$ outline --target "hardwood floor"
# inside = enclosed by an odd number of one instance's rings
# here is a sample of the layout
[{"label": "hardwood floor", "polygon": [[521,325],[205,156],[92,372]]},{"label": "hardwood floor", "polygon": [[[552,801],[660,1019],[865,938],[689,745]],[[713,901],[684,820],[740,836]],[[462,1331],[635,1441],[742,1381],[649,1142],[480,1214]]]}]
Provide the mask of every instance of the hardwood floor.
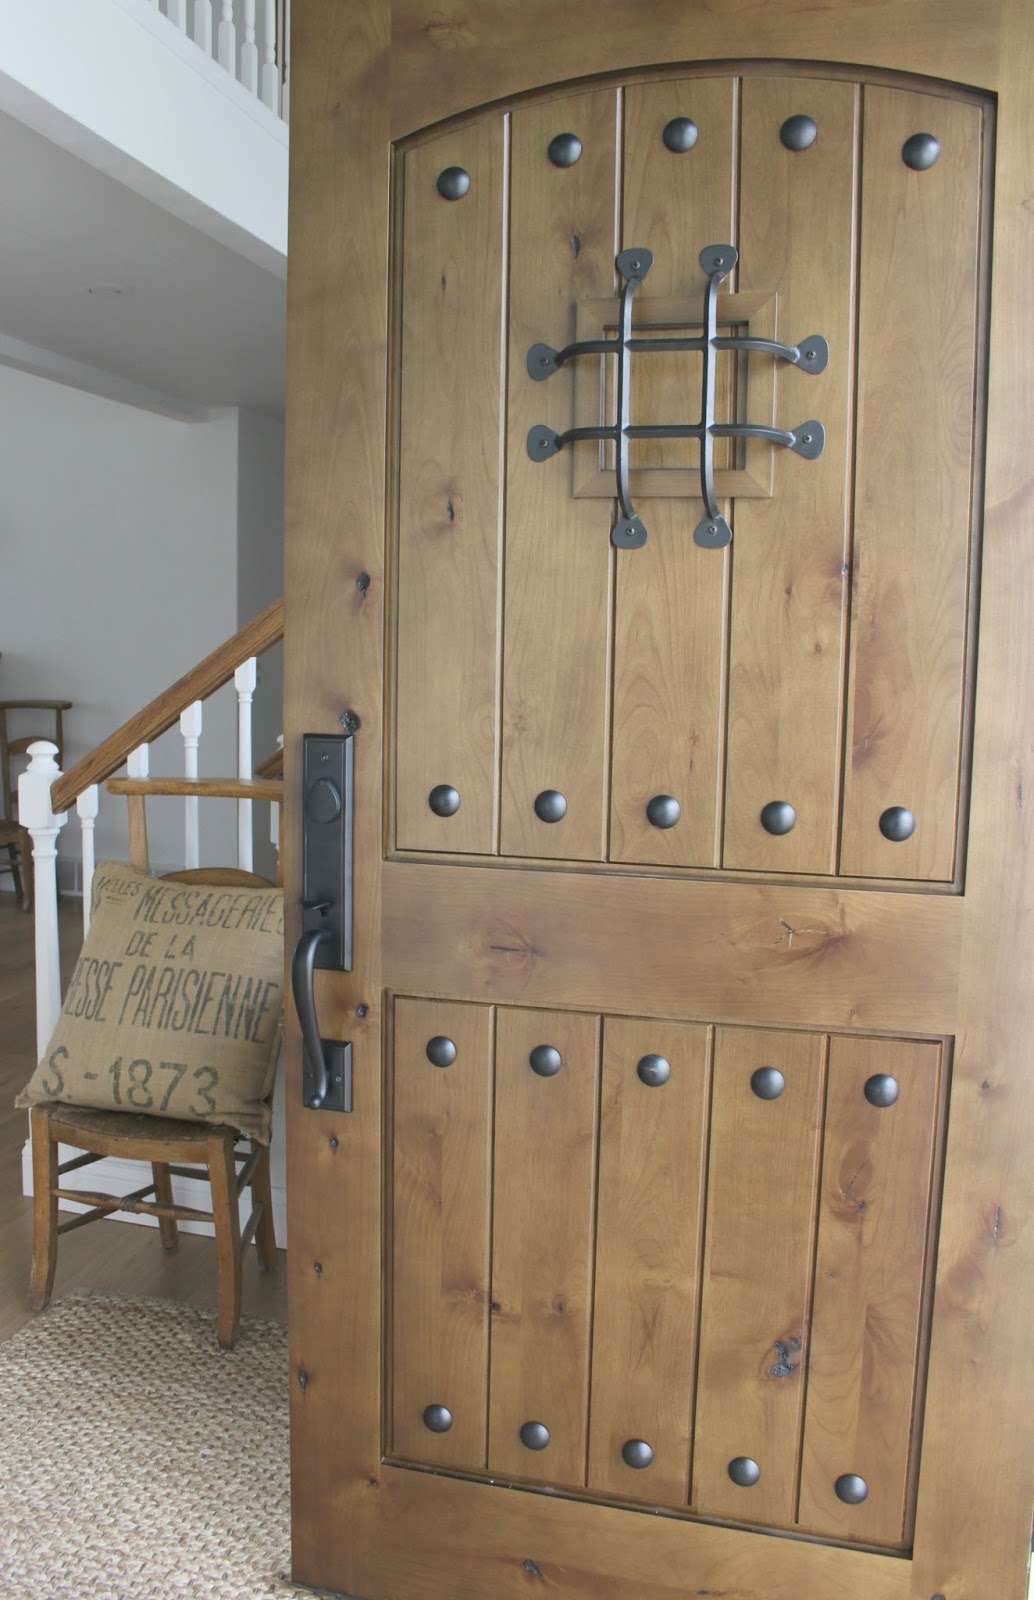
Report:
[{"label": "hardwood floor", "polygon": [[[32,918],[18,911],[12,894],[0,893],[0,1340],[8,1338],[32,1318],[26,1304],[31,1254],[32,1201],[22,1194],[22,1148],[27,1135],[27,1113],[15,1109],[12,1101],[35,1067],[34,935]],[[162,1253],[156,1228],[105,1220],[61,1237],[53,1302],[78,1290],[177,1299],[216,1309],[216,1269],[214,1239],[181,1234],[179,1251],[172,1256]],[[283,1251],[276,1273],[260,1274],[253,1245],[245,1254],[243,1314],[286,1321],[286,1273]],[[81,902],[65,899],[60,908],[63,977],[67,980],[81,944]]]}]

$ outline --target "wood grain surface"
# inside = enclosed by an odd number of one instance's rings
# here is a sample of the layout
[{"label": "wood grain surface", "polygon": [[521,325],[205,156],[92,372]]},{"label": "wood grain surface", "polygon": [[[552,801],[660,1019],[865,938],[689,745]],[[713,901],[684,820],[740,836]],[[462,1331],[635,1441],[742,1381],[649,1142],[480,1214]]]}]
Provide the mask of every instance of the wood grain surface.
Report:
[{"label": "wood grain surface", "polygon": [[[1033,1352],[1021,1288],[1032,1267],[1029,1193],[1022,1160],[1034,1121],[1026,1042],[1031,1019],[1026,936],[1034,894],[1029,848],[1031,686],[1029,592],[1031,476],[1023,429],[1034,405],[1024,348],[1031,235],[1033,41],[1020,0],[918,0],[913,6],[834,0],[825,8],[716,1],[706,12],[666,1],[634,11],[607,0],[572,18],[533,0],[519,12],[496,1],[444,0],[432,16],[408,3],[366,0],[329,13],[314,0],[299,0],[295,19],[288,600],[288,793],[303,727],[332,727],[349,703],[364,717],[357,804],[357,971],[318,985],[327,1030],[354,1039],[357,1111],[349,1118],[292,1111],[292,1227],[299,1244],[292,1279],[296,1577],[365,1596],[431,1600],[447,1576],[453,1600],[522,1596],[543,1580],[559,1595],[672,1600],[695,1587],[742,1600],[829,1600],[830,1594],[864,1594],[874,1600],[1019,1600],[1025,1586],[1034,1453],[1024,1382]],[[928,76],[903,88],[970,127],[983,112],[966,83],[999,97],[987,524],[980,587],[982,620],[965,893],[939,896],[768,883],[670,881],[507,867],[505,871],[380,860],[382,601],[387,340],[388,142],[461,110],[581,76],[693,59],[707,76],[728,75],[730,58],[801,61],[795,76],[850,77],[819,62],[867,62],[865,100],[891,92],[883,67]],[[914,1542],[909,1559],[653,1516],[532,1489],[520,1493],[389,1465],[381,1460],[385,1357],[379,1285],[384,1207],[380,1060],[384,985],[437,1000],[559,1008],[569,1019],[606,1010],[634,1018],[786,1026],[815,1040],[824,1029],[955,1038]],[[546,776],[503,766],[503,845],[526,858],[598,862],[604,845],[608,662],[593,656],[579,610],[610,606],[608,580],[593,569],[588,587],[564,590],[571,637],[553,616],[530,672],[552,689],[583,657],[565,722],[552,710],[546,744],[578,782],[576,814],[594,816],[591,845],[541,844],[525,810]],[[924,671],[955,694],[956,713],[915,725],[911,758],[920,778],[939,769],[949,719],[961,752],[963,656],[955,593]],[[517,116],[557,133],[575,101],[614,101],[611,85],[513,107],[515,182],[511,218],[528,219],[536,250],[570,248],[548,204],[517,193]],[[881,172],[867,141],[864,171],[876,175],[870,214],[915,221],[892,187],[934,178],[962,156],[953,135],[931,173]],[[930,328],[930,304],[903,266],[895,275],[899,312]],[[961,358],[938,358],[953,426],[962,414]],[[924,461],[934,422],[924,412],[910,445]],[[506,845],[507,803],[533,837]],[[297,824],[288,823],[288,883],[297,881]],[[533,655],[531,599],[514,637]],[[613,219],[607,247],[594,235],[577,258],[613,255]],[[530,555],[515,580],[526,595],[542,564]],[[584,158],[557,179],[583,181],[592,165]],[[912,524],[898,540],[909,571]],[[503,703],[520,688],[506,665]],[[511,408],[510,449],[524,445]],[[522,326],[519,344],[550,336]],[[951,338],[952,310],[933,329]],[[865,112],[866,141],[881,127]],[[539,323],[528,298],[519,316]]]},{"label": "wood grain surface", "polygon": [[[967,628],[973,471],[982,126],[979,108],[871,86],[865,90],[857,471],[849,701],[841,863],[844,872],[885,877],[950,879],[954,873]],[[923,130],[937,134],[942,153],[929,171],[912,172],[899,156],[906,138]],[[879,830],[880,815],[890,806],[906,806],[916,817],[915,833],[903,842],[888,841]]]},{"label": "wood grain surface", "polygon": [[[505,269],[505,181],[502,119],[495,118],[412,149],[403,158],[405,212],[401,250],[400,416],[397,453],[398,509],[395,790],[397,839],[400,847],[491,853],[495,832],[497,590],[499,581],[501,518],[500,454],[502,331],[501,300]],[[440,172],[461,165],[470,178],[470,188],[460,201],[446,201],[436,187]],[[439,817],[428,806],[429,792],[441,783],[458,789],[461,807],[453,816]]]},{"label": "wood grain surface", "polygon": [[[612,296],[615,282],[617,98],[614,91],[577,95],[514,111],[512,118],[512,178],[510,216],[510,327],[506,473],[507,485],[503,689],[503,791],[501,847],[504,854],[598,860],[603,858],[606,820],[612,548],[609,542],[610,508],[606,502],[570,499],[571,450],[543,462],[529,460],[526,445],[529,428],[542,422],[562,432],[572,421],[573,366],[563,366],[542,384],[528,378],[527,350],[538,341],[559,349],[575,337],[575,307],[579,298]],[[555,167],[546,156],[551,138],[564,131],[574,131],[584,144],[582,158],[571,167]],[[554,823],[541,822],[533,808],[537,794],[556,789],[567,799],[566,816]]]},{"label": "wood grain surface", "polygon": [[[394,1454],[449,1466],[484,1468],[487,1454],[488,1329],[493,1067],[492,1008],[399,999],[394,1004],[392,1174],[393,1189],[391,1326],[393,1343],[391,1448]],[[439,1036],[452,1040],[456,1058],[445,1068],[432,1064],[427,1053],[428,1041]],[[423,1412],[430,1405],[443,1405],[453,1414],[449,1431],[434,1433],[424,1425]]]}]

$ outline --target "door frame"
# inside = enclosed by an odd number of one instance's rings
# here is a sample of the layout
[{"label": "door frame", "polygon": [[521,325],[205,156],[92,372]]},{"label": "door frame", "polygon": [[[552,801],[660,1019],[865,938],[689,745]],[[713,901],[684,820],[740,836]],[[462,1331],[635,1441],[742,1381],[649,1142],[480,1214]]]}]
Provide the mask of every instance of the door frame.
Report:
[{"label": "door frame", "polygon": [[[301,797],[301,732],[339,733],[343,712],[357,714],[354,972],[318,975],[317,999],[324,1034],[352,1040],[356,1111],[347,1117],[302,1110],[300,1037],[292,1014],[286,1024],[294,1574],[304,1584],[348,1587],[377,1548],[385,1595],[427,1599],[481,1600],[488,1561],[498,1596],[522,1596],[548,1562],[557,1593],[669,1600],[686,1592],[689,1548],[694,1585],[735,1596],[763,1570],[766,1600],[826,1600],[852,1572],[869,1600],[1023,1600],[1034,1494],[1034,1423],[1026,1394],[1034,1355],[1032,1195],[1023,1166],[1034,1139],[1034,1075],[1027,1066],[1034,1011],[1028,949],[1034,910],[1030,817],[1034,803],[1034,468],[1027,433],[1034,406],[1028,264],[1034,257],[1034,29],[1024,0],[845,0],[820,11],[801,0],[712,0],[706,9],[682,0],[594,0],[592,7],[560,8],[543,0],[438,0],[431,16],[417,0],[294,0],[287,456],[285,703],[286,795]],[[802,63],[858,63],[976,87],[998,95],[986,487],[967,892],[959,901],[961,956],[952,1092],[915,1538],[911,1561],[765,1537],[738,1530],[580,1504],[532,1493],[516,1494],[382,1466],[382,1061],[386,1033],[380,971],[386,454],[388,395],[390,143],[478,104],[625,67],[770,58],[783,66],[789,18],[809,29]],[[299,933],[300,806],[288,799],[283,837],[289,953]],[[592,1587],[592,1561],[627,1577]],[[642,1582],[645,1551],[656,1579]],[[407,1500],[406,1476],[423,1490]]]}]

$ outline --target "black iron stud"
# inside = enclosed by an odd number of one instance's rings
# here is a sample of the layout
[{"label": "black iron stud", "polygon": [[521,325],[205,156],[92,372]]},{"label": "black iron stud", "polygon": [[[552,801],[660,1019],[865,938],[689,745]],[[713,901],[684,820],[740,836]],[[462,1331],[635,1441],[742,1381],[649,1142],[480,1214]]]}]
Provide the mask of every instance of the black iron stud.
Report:
[{"label": "black iron stud", "polygon": [[648,820],[654,827],[664,830],[674,827],[681,818],[681,806],[677,799],[670,795],[660,794],[651,798],[646,807],[646,813]]},{"label": "black iron stud", "polygon": [[778,836],[788,834],[794,827],[797,819],[794,807],[787,801],[771,801],[765,805],[760,814],[760,820],[763,827],[768,833]]},{"label": "black iron stud", "polygon": [[556,1075],[560,1070],[563,1064],[562,1056],[554,1047],[542,1044],[533,1048],[529,1056],[529,1063],[532,1069],[538,1076],[547,1078]]},{"label": "black iron stud", "polygon": [[699,129],[695,122],[688,117],[680,116],[671,119],[664,127],[662,137],[665,148],[674,153],[685,153],[694,147],[699,135]]},{"label": "black iron stud", "polygon": [[926,171],[935,164],[941,153],[941,145],[935,136],[927,132],[920,132],[908,137],[902,148],[902,158],[906,166],[915,171]]},{"label": "black iron stud", "polygon": [[804,114],[797,114],[785,119],[780,130],[780,140],[786,148],[794,152],[800,152],[811,146],[817,138],[817,125],[813,118]]},{"label": "black iron stud", "polygon": [[547,823],[555,823],[559,821],[567,814],[567,801],[563,794],[558,791],[550,789],[540,792],[536,797],[534,803],[534,810],[539,819]]},{"label": "black iron stud", "polygon": [[470,188],[470,176],[466,170],[458,166],[450,166],[443,170],[439,175],[436,186],[439,193],[444,199],[451,201],[459,200],[466,195]]},{"label": "black iron stud", "polygon": [[519,1436],[522,1443],[528,1449],[538,1451],[545,1449],[550,1441],[549,1431],[543,1423],[535,1421],[529,1421],[521,1426]]},{"label": "black iron stud", "polygon": [[907,808],[900,806],[893,806],[882,812],[879,821],[879,828],[884,837],[893,842],[903,842],[913,835],[916,824],[914,814]]},{"label": "black iron stud", "polygon": [[460,796],[458,791],[452,786],[445,784],[439,784],[432,789],[428,797],[428,804],[433,813],[440,817],[448,817],[454,815],[460,807]]},{"label": "black iron stud", "polygon": [[869,1104],[881,1110],[894,1105],[899,1098],[900,1088],[898,1081],[890,1074],[877,1074],[870,1077],[864,1085],[864,1095]]},{"label": "black iron stud", "polygon": [[436,1067],[445,1068],[449,1066],[456,1060],[457,1050],[454,1042],[446,1036],[434,1036],[426,1043],[425,1052],[428,1060]]},{"label": "black iron stud", "polygon": [[862,1503],[868,1497],[868,1485],[862,1477],[854,1474],[846,1474],[837,1478],[834,1485],[836,1495],[845,1504],[853,1505]]},{"label": "black iron stud", "polygon": [[671,1074],[670,1062],[660,1054],[648,1054],[641,1058],[637,1065],[637,1074],[641,1082],[648,1087],[661,1087],[669,1081]]},{"label": "black iron stud", "polygon": [[450,1430],[453,1424],[453,1418],[451,1413],[445,1406],[438,1404],[431,1404],[425,1408],[422,1415],[424,1423],[428,1430],[440,1434],[444,1433]]},{"label": "black iron stud", "polygon": [[756,1069],[752,1074],[750,1082],[753,1093],[762,1100],[775,1100],[783,1094],[785,1087],[785,1080],[783,1075],[776,1067],[766,1066]]},{"label": "black iron stud", "polygon": [[653,1463],[654,1453],[651,1447],[645,1440],[631,1439],[626,1442],[622,1449],[622,1459],[628,1467],[637,1470],[642,1470],[649,1467]]},{"label": "black iron stud", "polygon": [[579,159],[582,153],[582,142],[574,133],[566,132],[557,135],[550,141],[547,152],[550,163],[559,168],[567,168],[573,166]]},{"label": "black iron stud", "polygon": [[751,1487],[759,1481],[761,1474],[761,1469],[756,1461],[748,1457],[738,1457],[732,1459],[728,1465],[728,1475],[735,1484],[742,1487]]}]

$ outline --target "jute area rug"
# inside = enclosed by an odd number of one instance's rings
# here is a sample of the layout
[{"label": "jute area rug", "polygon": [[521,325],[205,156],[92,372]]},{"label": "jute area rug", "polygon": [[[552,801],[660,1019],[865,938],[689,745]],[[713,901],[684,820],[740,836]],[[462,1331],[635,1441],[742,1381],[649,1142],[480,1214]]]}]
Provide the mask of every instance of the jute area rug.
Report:
[{"label": "jute area rug", "polygon": [[76,1296],[58,1303],[0,1347],[0,1597],[4,1600],[271,1600],[313,1593],[290,1584],[287,1330],[272,1322],[243,1319],[238,1344],[228,1353],[217,1348],[212,1315],[187,1305],[167,1301]]}]

